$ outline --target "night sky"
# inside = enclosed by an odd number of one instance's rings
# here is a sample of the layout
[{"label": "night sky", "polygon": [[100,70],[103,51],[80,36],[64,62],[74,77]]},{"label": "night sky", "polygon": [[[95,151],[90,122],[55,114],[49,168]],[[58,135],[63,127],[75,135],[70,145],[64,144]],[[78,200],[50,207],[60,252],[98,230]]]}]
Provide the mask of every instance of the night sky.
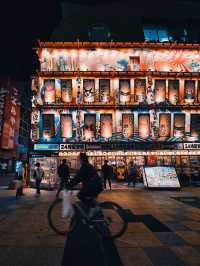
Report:
[{"label": "night sky", "polygon": [[[30,76],[34,71],[36,67],[34,55],[32,48],[37,46],[37,39],[48,40],[53,30],[59,22],[61,17],[61,10],[59,0],[44,0],[8,1],[10,0],[4,1],[2,0],[0,4],[1,16],[0,15],[1,35],[0,47],[1,45],[0,74],[1,78],[9,76],[11,79],[24,80],[30,79]],[[109,1],[106,0],[71,0],[67,2],[72,2],[90,5]],[[123,5],[128,0],[114,0],[108,2],[122,2]],[[175,0],[179,2],[184,0]],[[134,4],[134,0],[130,1]],[[195,2],[197,0],[191,0]]]}]

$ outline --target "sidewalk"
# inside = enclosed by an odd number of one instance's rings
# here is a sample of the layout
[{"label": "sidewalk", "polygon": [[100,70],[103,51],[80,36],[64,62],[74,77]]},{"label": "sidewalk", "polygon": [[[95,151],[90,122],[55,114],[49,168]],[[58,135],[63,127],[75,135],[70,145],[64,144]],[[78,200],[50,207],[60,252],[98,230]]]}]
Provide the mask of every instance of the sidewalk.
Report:
[{"label": "sidewalk", "polygon": [[[130,221],[127,232],[119,239],[115,243],[124,266],[147,266],[153,265],[157,266],[192,265],[200,265],[200,206],[197,198],[200,198],[200,188],[185,188],[182,192],[164,191],[148,191],[141,188],[135,188],[127,190],[117,190],[104,192],[101,196],[101,200],[111,200],[120,204],[126,209],[131,211],[127,213],[127,217]],[[43,191],[40,198],[36,198],[32,189],[25,189],[26,196],[20,200],[16,201],[14,197],[15,191],[0,191],[0,265],[5,266],[60,266],[64,249],[65,239],[52,232],[48,225],[47,218],[47,210],[50,203],[55,198],[55,192]]]}]

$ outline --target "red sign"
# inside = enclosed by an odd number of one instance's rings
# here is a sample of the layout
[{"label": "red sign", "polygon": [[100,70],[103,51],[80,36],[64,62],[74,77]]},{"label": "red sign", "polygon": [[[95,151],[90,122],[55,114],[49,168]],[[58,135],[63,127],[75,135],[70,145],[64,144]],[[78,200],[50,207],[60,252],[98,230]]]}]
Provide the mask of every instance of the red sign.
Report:
[{"label": "red sign", "polygon": [[1,146],[2,148],[7,149],[11,149],[15,148],[17,143],[16,144],[17,132],[19,131],[20,115],[20,106],[17,102],[15,97],[12,97],[15,95],[16,91],[16,89],[12,89],[12,94],[8,95],[5,96],[4,109],[3,125],[2,129]]}]

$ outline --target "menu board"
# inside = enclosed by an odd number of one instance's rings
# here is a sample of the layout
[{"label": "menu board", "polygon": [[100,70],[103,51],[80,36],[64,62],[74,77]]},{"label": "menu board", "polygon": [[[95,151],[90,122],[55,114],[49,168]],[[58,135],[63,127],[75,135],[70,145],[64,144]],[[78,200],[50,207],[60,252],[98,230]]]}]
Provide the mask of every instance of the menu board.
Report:
[{"label": "menu board", "polygon": [[143,174],[144,185],[149,188],[180,188],[180,185],[175,168],[170,166],[171,167],[163,166],[156,166],[154,167],[144,167]]}]

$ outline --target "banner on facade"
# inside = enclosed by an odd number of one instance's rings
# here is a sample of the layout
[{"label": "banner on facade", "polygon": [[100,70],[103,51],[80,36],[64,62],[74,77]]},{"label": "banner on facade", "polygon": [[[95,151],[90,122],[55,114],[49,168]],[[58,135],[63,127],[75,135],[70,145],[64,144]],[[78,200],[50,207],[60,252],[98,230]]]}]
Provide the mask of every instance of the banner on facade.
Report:
[{"label": "banner on facade", "polygon": [[20,118],[20,107],[16,100],[9,95],[6,95],[5,98],[4,112],[3,123],[2,133],[1,142],[1,147],[4,149],[13,149],[16,147],[17,141],[17,134],[19,130]]}]

